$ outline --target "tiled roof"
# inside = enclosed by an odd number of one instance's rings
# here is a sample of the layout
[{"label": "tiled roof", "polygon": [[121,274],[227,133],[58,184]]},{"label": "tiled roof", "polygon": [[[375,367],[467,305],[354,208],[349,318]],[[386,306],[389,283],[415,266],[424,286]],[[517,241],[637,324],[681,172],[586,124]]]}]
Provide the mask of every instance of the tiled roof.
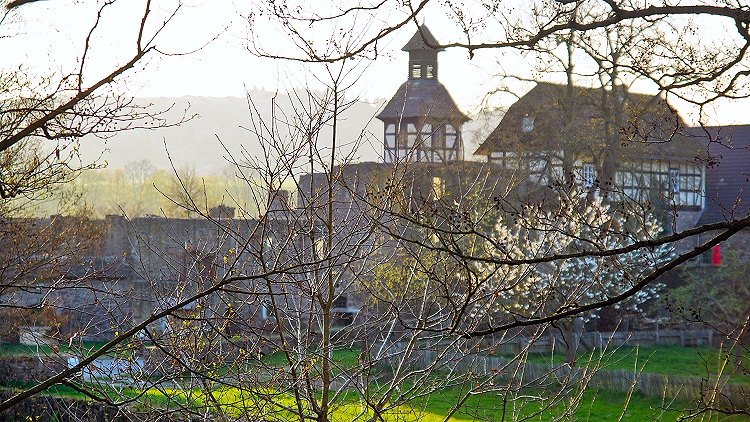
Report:
[{"label": "tiled roof", "polygon": [[736,126],[696,128],[691,128],[690,132],[703,147],[701,156],[707,159],[706,178],[706,207],[697,224],[705,224],[741,218],[747,216],[750,211],[750,125],[738,125]]},{"label": "tiled roof", "polygon": [[377,118],[384,121],[392,119],[413,118],[421,118],[425,116],[431,119],[439,120],[464,122],[471,120],[460,111],[445,87],[435,79],[410,79],[401,86]]},{"label": "tiled roof", "polygon": [[[602,90],[574,86],[569,94],[567,85],[561,85],[541,82],[510,107],[500,123],[476,151],[476,155],[488,155],[495,151],[536,150],[543,151],[564,149],[583,153],[603,146],[605,124],[614,125],[612,114],[605,111],[601,105]],[[678,156],[693,157],[696,151],[694,147],[685,148],[683,143],[689,140],[680,134],[685,126],[681,118],[660,96],[648,95],[626,92],[624,96],[622,127],[609,126],[620,136],[623,145],[630,145],[639,148],[638,153],[644,156]],[[527,132],[522,131],[525,118],[533,119],[533,129]]]}]

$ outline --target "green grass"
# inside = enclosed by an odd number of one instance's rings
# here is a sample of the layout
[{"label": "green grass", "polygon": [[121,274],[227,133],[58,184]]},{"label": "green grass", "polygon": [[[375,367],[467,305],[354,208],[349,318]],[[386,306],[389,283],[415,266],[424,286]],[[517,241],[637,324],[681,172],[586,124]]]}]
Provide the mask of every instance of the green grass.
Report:
[{"label": "green grass", "polygon": [[[728,376],[732,371],[733,360],[731,356],[727,359],[726,352],[722,353],[719,349],[703,346],[693,348],[667,345],[659,346],[642,346],[638,347],[624,346],[607,350],[583,353],[578,356],[576,364],[580,366],[588,364],[599,365],[601,370],[622,370],[682,376],[692,376],[706,378],[715,376],[725,364],[721,375]],[[339,349],[334,351],[333,357],[335,368],[348,368],[357,365],[360,350],[352,349]],[[564,358],[562,353],[553,354],[529,354],[527,361],[534,363],[551,363],[560,364],[564,363]],[[288,365],[285,355],[280,351],[262,358],[263,364],[272,367],[284,367]],[[750,386],[750,375],[739,372],[730,375],[730,382]],[[750,359],[744,359],[746,366],[750,366]],[[334,369],[335,374],[339,372]]]},{"label": "green grass", "polygon": [[[637,371],[648,373],[665,374],[683,376],[693,376],[706,378],[716,376],[720,369],[720,365],[725,365],[726,353],[721,353],[718,349],[704,346],[691,348],[676,346],[643,346],[637,347],[625,346],[605,351],[603,355],[598,351],[581,354],[577,357],[577,365],[584,365],[590,362],[596,363],[601,362],[601,368],[607,370],[620,370]],[[562,354],[530,354],[527,362],[563,364],[564,360]],[[750,385],[750,375],[737,373],[730,376],[730,382],[746,385]],[[731,356],[722,371],[722,375],[730,375],[733,363]]]},{"label": "green grass", "polygon": [[[347,368],[351,368],[357,365],[360,354],[359,349],[336,349],[333,353],[333,361],[332,365],[334,374],[338,373]],[[290,366],[286,355],[281,350],[274,353],[263,357],[261,361],[265,366],[280,368]],[[321,358],[312,353],[307,357],[310,359],[317,365]],[[291,355],[292,360],[296,363],[298,358],[296,354]]]},{"label": "green grass", "polygon": [[[42,393],[42,395],[61,397],[83,400],[87,400],[87,397],[83,394],[70,387],[61,385],[56,385],[49,388]],[[37,385],[33,383],[9,383],[11,384],[0,386],[0,389],[23,390]]]},{"label": "green grass", "polygon": [[[524,400],[504,400],[502,394],[492,394],[488,393],[471,397],[451,420],[488,420],[499,421],[505,416],[506,420],[515,420],[523,418],[530,418],[536,421],[547,421],[565,414],[572,415],[571,420],[582,420],[607,422],[617,420],[622,413],[627,397],[626,393],[588,389],[576,406],[570,411],[570,398],[563,398],[560,403],[551,405],[533,398],[543,396],[545,392],[528,390],[524,392]],[[675,420],[681,414],[677,411],[661,411],[664,405],[659,399],[635,395],[630,400],[624,416],[623,421]],[[432,395],[428,404],[423,410],[430,415],[445,415],[458,398],[460,392],[456,389]],[[682,406],[686,403],[672,403]]]},{"label": "green grass", "polygon": [[[141,396],[136,407],[146,408],[171,409],[179,409],[184,408],[188,400],[182,391],[171,389],[166,390],[166,395],[162,392],[152,388],[141,395],[142,390],[138,390],[131,388],[117,389],[99,384],[89,389],[98,396],[102,396],[106,395],[109,399],[115,402],[126,400],[140,395]],[[54,385],[41,393],[40,395],[60,397],[88,402],[93,401],[90,397],[69,386],[61,385]],[[11,383],[8,385],[0,386],[0,389],[21,390],[30,388],[36,385],[35,383]],[[196,403],[194,396],[193,403]]]},{"label": "green grass", "polygon": [[[622,392],[602,391],[591,389],[586,391],[580,405],[575,413],[577,420],[586,420],[590,422],[607,422],[617,420],[623,415],[622,421],[674,421],[688,414],[683,411],[677,410],[664,410],[665,408],[676,409],[685,409],[690,407],[688,403],[680,402],[664,403],[659,398],[651,397],[646,397],[640,394],[634,394],[629,400],[628,405],[623,414],[624,404],[628,399],[627,394]],[[718,420],[729,422],[749,421],[750,418],[741,416],[722,417]]]},{"label": "green grass", "polygon": [[[524,418],[535,421],[548,421],[566,414],[565,420],[608,422],[620,419],[626,422],[655,421],[673,421],[686,414],[679,410],[662,410],[667,407],[674,409],[684,409],[689,407],[689,403],[681,402],[663,403],[660,399],[636,394],[629,398],[626,393],[591,389],[587,390],[572,411],[569,411],[570,397],[565,396],[558,403],[552,404],[538,399],[549,395],[548,391],[526,389],[514,399],[504,400],[502,392],[487,392],[471,395],[450,420],[457,421],[485,420],[500,421],[505,416],[506,420],[516,420]],[[284,420],[297,420],[292,413],[282,408],[294,406],[294,398],[289,394],[267,390],[251,392],[228,388],[214,390],[214,396],[222,405],[224,411],[233,416],[256,416],[262,411]],[[468,391],[458,386],[441,390],[390,411],[383,417],[387,421],[412,421],[433,422],[442,421],[453,405]],[[201,392],[195,391],[187,398],[184,391],[176,390],[157,391],[149,389],[141,400],[142,407],[178,410],[189,401],[196,408],[204,408],[209,402]],[[365,420],[372,415],[367,411],[364,416],[360,416],[359,396],[355,393],[347,393],[334,407],[330,415],[331,421],[339,421]],[[83,399],[83,395],[67,387],[56,386],[47,390],[44,394]],[[701,420],[735,422],[750,421],[748,417],[735,416],[728,418],[706,418]],[[121,393],[131,397],[139,392],[127,389]],[[623,407],[627,401],[628,405],[623,415]],[[109,397],[115,398],[116,394],[112,392]]]},{"label": "green grass", "polygon": [[[46,355],[55,354],[53,346],[33,346],[14,343],[4,343],[0,345],[0,356],[7,355],[35,355],[38,353],[41,355]],[[66,353],[74,351],[78,351],[82,348],[89,352],[97,350],[103,346],[106,342],[85,342],[72,345],[74,346],[69,348],[67,344],[62,344],[57,346],[60,353]]]},{"label": "green grass", "polygon": [[[604,422],[619,420],[627,422],[656,421],[674,421],[687,414],[680,410],[664,410],[689,408],[689,403],[679,402],[664,403],[659,399],[635,394],[630,398],[626,393],[589,389],[582,396],[575,406],[571,406],[571,397],[564,397],[554,404],[535,399],[548,392],[537,390],[527,390],[505,401],[502,392],[491,392],[473,395],[466,400],[460,410],[453,415],[450,420],[457,421],[488,420],[492,421],[525,419],[537,421],[548,421],[565,416],[565,420]],[[262,416],[272,415],[281,420],[298,420],[287,408],[295,408],[294,398],[289,394],[272,391],[241,392],[235,389],[222,389],[214,392],[214,396],[229,415]],[[433,393],[408,405],[400,406],[387,412],[383,419],[387,421],[412,421],[433,422],[442,421],[456,402],[462,398],[465,391],[458,386]],[[371,411],[362,412],[358,394],[351,393],[335,404],[330,414],[330,421],[363,421],[373,415]],[[708,420],[718,420],[730,422],[749,421],[748,417],[734,416]],[[206,403],[205,398],[196,401]],[[623,410],[626,401],[629,405]]]},{"label": "green grass", "polygon": [[[626,393],[592,389],[585,392],[572,413],[568,415],[570,397],[551,405],[548,400],[551,392],[526,389],[521,392],[522,398],[505,400],[502,392],[486,392],[470,395],[451,419],[456,421],[493,420],[528,418],[535,421],[548,421],[565,414],[567,420],[585,420],[593,422],[618,420],[622,414],[622,421],[673,421],[684,414],[677,410],[665,410],[661,409],[688,409],[691,403],[683,402],[664,403],[658,398],[634,394],[630,399]],[[707,347],[685,348],[674,346],[653,347],[622,347],[600,356],[600,351],[578,356],[578,365],[584,365],[588,360],[601,361],[602,369],[619,369],[678,375],[706,376],[706,368],[717,368],[722,357],[719,350]],[[258,412],[269,412],[295,421],[295,417],[283,407],[294,407],[294,398],[289,393],[266,390],[242,391],[231,388],[213,389],[214,396],[230,416],[253,416],[245,412],[248,404]],[[464,397],[466,390],[458,386],[437,391],[392,410],[384,419],[388,421],[420,421],[429,422],[443,420],[454,404]],[[146,407],[175,409],[188,403],[197,408],[210,407],[207,397],[198,390],[188,393],[178,390],[162,392],[149,389],[140,401]],[[361,414],[360,395],[350,391],[339,399],[330,415],[332,421],[351,421]],[[335,372],[356,365],[359,357],[359,350],[339,349],[334,352]],[[279,352],[262,357],[261,362],[264,366],[280,368],[288,366],[286,355]],[[562,354],[534,354],[529,356],[529,362],[562,363]],[[82,399],[83,395],[67,387],[56,386],[44,393]],[[28,346],[1,345],[0,353],[28,352]],[[750,421],[749,417],[734,416],[730,418],[719,417],[699,419],[734,422]],[[750,376],[738,374],[731,378],[732,382],[750,384]],[[119,393],[131,397],[139,393],[134,390],[125,390]],[[91,343],[84,345],[90,348],[101,347],[101,343]],[[628,405],[623,414],[623,406],[627,401]]]}]

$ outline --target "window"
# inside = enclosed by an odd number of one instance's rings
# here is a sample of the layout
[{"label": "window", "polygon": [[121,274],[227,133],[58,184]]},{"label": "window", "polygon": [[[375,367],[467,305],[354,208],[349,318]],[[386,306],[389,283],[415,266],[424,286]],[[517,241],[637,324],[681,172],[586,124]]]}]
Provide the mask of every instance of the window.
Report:
[{"label": "window", "polygon": [[390,149],[385,151],[385,155],[384,159],[386,163],[390,163],[395,162],[395,161],[397,158],[394,150],[390,150]]},{"label": "window", "polygon": [[412,78],[421,78],[421,66],[419,63],[416,63],[412,64],[412,70],[411,74]]},{"label": "window", "polygon": [[261,313],[261,317],[262,321],[266,321],[268,318],[270,314],[269,309],[270,308],[266,302],[262,302],[260,307]]},{"label": "window", "polygon": [[454,148],[456,142],[457,136],[457,132],[455,128],[449,124],[445,124],[445,146],[450,149]]},{"label": "window", "polygon": [[415,124],[411,123],[410,122],[407,126],[407,148],[412,148],[415,144],[417,137],[417,130]]},{"label": "window", "polygon": [[421,137],[422,137],[421,141],[424,148],[431,148],[432,146],[432,125],[430,124],[425,124],[422,128],[422,133]]},{"label": "window", "polygon": [[332,304],[332,308],[341,309],[346,309],[348,304],[347,303],[347,296],[341,295],[339,295],[339,296],[335,298]]},{"label": "window", "polygon": [[434,65],[428,64],[426,67],[426,78],[431,79],[435,78],[434,77]]},{"label": "window", "polygon": [[595,182],[595,168],[593,163],[584,163],[582,166],[582,185],[585,187],[593,187]]},{"label": "window", "polygon": [[386,147],[391,148],[395,148],[395,124],[389,124],[386,126],[385,135]]},{"label": "window", "polygon": [[669,171],[669,192],[674,194],[675,193],[680,193],[680,179],[679,181],[680,174],[678,169],[671,168]]},{"label": "window", "polygon": [[527,117],[529,116],[523,118],[523,126],[522,130],[526,133],[531,132],[534,128],[534,118],[532,117]]}]

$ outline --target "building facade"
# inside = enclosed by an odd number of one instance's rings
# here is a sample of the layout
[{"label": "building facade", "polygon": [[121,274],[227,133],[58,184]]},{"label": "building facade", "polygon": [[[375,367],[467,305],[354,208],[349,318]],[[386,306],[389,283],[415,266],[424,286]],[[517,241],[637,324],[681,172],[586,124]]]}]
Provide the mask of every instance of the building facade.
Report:
[{"label": "building facade", "polygon": [[638,204],[650,203],[677,218],[675,229],[680,230],[694,226],[704,207],[705,191],[705,166],[696,159],[700,147],[676,111],[661,97],[631,93],[624,90],[616,92],[541,82],[511,106],[499,124],[477,150],[475,155],[486,156],[486,163],[515,171],[518,179],[537,186],[579,186],[611,201]]}]

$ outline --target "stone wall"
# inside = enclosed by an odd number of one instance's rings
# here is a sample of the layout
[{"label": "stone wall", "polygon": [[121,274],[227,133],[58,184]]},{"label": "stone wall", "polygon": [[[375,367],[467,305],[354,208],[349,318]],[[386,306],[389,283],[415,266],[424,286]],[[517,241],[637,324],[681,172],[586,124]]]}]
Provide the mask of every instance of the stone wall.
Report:
[{"label": "stone wall", "polygon": [[8,355],[6,356],[0,356],[0,385],[24,384],[29,383],[38,382],[58,373],[65,369],[65,365],[60,361],[55,361],[43,356],[41,359],[39,357],[30,355]]},{"label": "stone wall", "polygon": [[[132,327],[133,322],[142,320],[161,307],[173,304],[205,288],[224,275],[221,264],[222,258],[245,242],[256,224],[255,220],[236,220],[225,218],[213,221],[206,219],[172,219],[149,217],[128,220],[120,216],[108,216],[103,223],[104,233],[91,248],[93,255],[77,259],[65,272],[65,276],[55,280],[37,280],[32,288],[4,291],[0,301],[35,308],[44,303],[53,308],[59,317],[60,330],[56,333],[57,341],[66,341],[71,336],[81,339],[99,341],[111,339],[115,333]],[[18,341],[16,336],[5,340]]]},{"label": "stone wall", "polygon": [[[127,300],[121,308],[127,312],[127,320],[142,320],[161,307],[177,303],[206,288],[225,275],[223,257],[229,260],[235,257],[230,251],[240,250],[244,247],[251,247],[258,242],[246,242],[252,235],[257,221],[223,218],[219,220],[146,217],[129,220],[119,216],[107,216],[108,229],[104,237],[102,251],[103,257],[128,269],[128,275],[120,281],[119,291],[127,291]],[[239,262],[247,262],[250,258],[246,257]],[[185,309],[193,309],[194,303]]]},{"label": "stone wall", "polygon": [[[36,395],[13,406],[0,414],[0,422],[32,421],[37,422],[53,421],[58,422],[122,422],[135,420],[152,421],[160,420],[167,421],[179,421],[179,418],[160,415],[158,411],[155,415],[143,415],[126,408],[119,408],[89,401],[65,397],[54,397],[47,395]],[[0,356],[0,402],[7,400],[17,392],[13,389],[25,384],[32,384],[37,383],[58,373],[67,366],[61,361],[65,356],[60,355],[60,361],[45,356],[40,357],[25,355]]]},{"label": "stone wall", "polygon": [[[37,395],[21,402],[0,414],[0,422],[11,422],[24,421],[45,422],[49,421],[62,422],[123,422],[131,420],[120,414],[117,408],[97,403],[92,403],[74,399]],[[14,394],[14,390],[0,390],[0,401],[6,400]]]}]

